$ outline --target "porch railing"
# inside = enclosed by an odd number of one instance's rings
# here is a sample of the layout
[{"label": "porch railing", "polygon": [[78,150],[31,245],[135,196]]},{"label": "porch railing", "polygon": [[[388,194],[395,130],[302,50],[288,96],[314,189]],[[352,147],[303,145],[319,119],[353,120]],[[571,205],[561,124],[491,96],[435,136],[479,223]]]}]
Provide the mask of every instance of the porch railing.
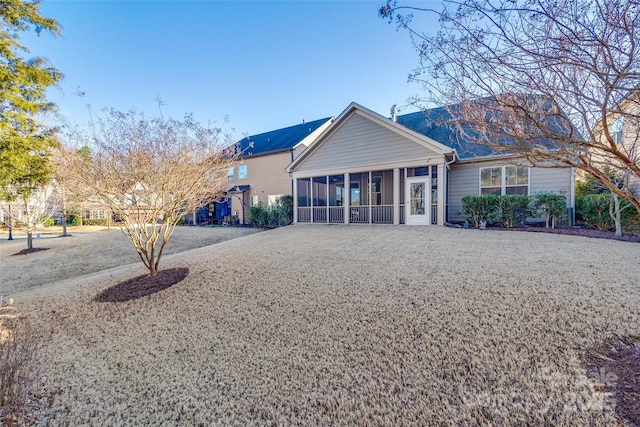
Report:
[{"label": "porch railing", "polygon": [[431,224],[437,224],[437,203],[436,205],[432,205],[431,210]]},{"label": "porch railing", "polygon": [[326,206],[324,207],[313,207],[313,222],[316,223],[326,223],[327,221],[327,208]]},{"label": "porch railing", "polygon": [[298,207],[298,216],[297,221],[301,223],[306,223],[311,222],[311,208],[309,207]]},{"label": "porch railing", "polygon": [[371,222],[375,224],[393,224],[393,205],[378,205],[374,206],[371,206]]},{"label": "porch railing", "polygon": [[[375,206],[353,206],[349,208],[349,222],[356,224],[360,223],[387,224],[394,224],[393,205],[377,205]],[[344,207],[340,206],[325,206],[319,207],[316,206],[312,207],[298,207],[298,223],[310,223],[313,215],[313,223],[344,223]],[[401,203],[400,207],[399,224],[405,224],[405,206]],[[435,216],[437,213],[437,205],[432,206],[432,216],[435,222]],[[371,221],[368,220],[371,215]]]},{"label": "porch railing", "polygon": [[329,209],[329,223],[344,223],[344,207],[340,206],[330,206]]},{"label": "porch railing", "polygon": [[350,216],[349,223],[369,223],[369,206],[351,206],[350,209]]}]

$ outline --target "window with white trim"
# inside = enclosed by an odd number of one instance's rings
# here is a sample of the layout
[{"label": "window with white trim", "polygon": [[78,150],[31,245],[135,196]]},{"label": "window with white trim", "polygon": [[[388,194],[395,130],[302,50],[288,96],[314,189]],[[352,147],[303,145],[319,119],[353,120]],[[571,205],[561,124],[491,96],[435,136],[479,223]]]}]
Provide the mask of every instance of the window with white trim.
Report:
[{"label": "window with white trim", "polygon": [[229,167],[227,170],[227,173],[229,182],[233,182],[234,180],[234,169],[233,167]]},{"label": "window with white trim", "polygon": [[259,196],[255,195],[254,195],[250,197],[250,206],[258,206],[259,202]]},{"label": "window with white trim", "polygon": [[609,127],[609,132],[613,141],[617,144],[621,144],[623,141],[623,139],[624,117],[620,117],[613,121]]},{"label": "window with white trim", "polygon": [[520,166],[512,165],[510,166],[501,166],[480,168],[480,195],[525,195],[529,194],[529,166]]},{"label": "window with white trim", "polygon": [[105,211],[103,210],[92,210],[91,213],[91,219],[105,219]]},{"label": "window with white trim", "polygon": [[238,179],[246,179],[248,174],[248,169],[246,164],[244,165],[239,165],[238,168]]}]

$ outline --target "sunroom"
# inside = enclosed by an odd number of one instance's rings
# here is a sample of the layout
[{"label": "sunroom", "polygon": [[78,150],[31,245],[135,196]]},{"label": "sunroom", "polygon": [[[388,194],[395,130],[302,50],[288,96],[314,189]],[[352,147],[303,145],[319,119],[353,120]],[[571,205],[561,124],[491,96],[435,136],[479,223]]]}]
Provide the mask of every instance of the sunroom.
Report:
[{"label": "sunroom", "polygon": [[407,224],[422,225],[445,224],[447,164],[453,160],[456,153],[449,148],[356,104],[351,104],[313,144],[287,168],[293,179],[294,223],[363,224]]}]

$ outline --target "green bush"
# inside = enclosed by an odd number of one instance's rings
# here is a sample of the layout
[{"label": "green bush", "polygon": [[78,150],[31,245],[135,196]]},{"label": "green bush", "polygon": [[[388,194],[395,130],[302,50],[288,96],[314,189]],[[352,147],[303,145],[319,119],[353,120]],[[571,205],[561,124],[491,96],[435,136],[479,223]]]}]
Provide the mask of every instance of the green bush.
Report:
[{"label": "green bush", "polygon": [[268,223],[268,218],[269,216],[267,211],[262,202],[257,205],[251,206],[248,219],[249,223],[252,227],[261,228],[265,228]]},{"label": "green bush", "polygon": [[276,228],[282,226],[290,225],[293,221],[293,200],[292,196],[282,196],[277,199],[276,204],[275,204],[267,209],[262,202],[257,205],[250,207],[248,222],[252,227],[263,228]]},{"label": "green bush", "polygon": [[108,225],[108,220],[105,218],[101,219],[84,219],[83,221],[83,225]]},{"label": "green bush", "polygon": [[530,212],[531,197],[526,195],[506,195],[502,196],[494,196],[498,198],[498,210],[497,215],[499,223],[506,228],[512,228],[515,224],[524,225],[526,219]]},{"label": "green bush", "polygon": [[551,228],[555,228],[556,221],[565,217],[566,215],[566,197],[561,195],[551,194],[539,194],[535,196],[533,203],[535,214],[538,215],[543,215],[545,218],[545,227],[548,228],[551,220]]},{"label": "green bush", "polygon": [[[610,206],[612,199],[612,195],[610,194],[593,194],[576,197],[576,220],[588,228],[594,228],[600,230],[611,230],[615,228],[615,223],[610,214]],[[629,206],[630,202],[625,199],[621,199],[621,217],[622,227],[636,220],[640,216],[637,210],[634,206]]]},{"label": "green bush", "polygon": [[480,223],[483,221],[490,222],[494,222],[497,217],[497,213],[499,206],[499,196],[493,195],[488,195],[484,196],[467,196],[462,198],[463,206],[463,211],[469,222],[473,224],[476,228],[480,227]]},{"label": "green bush", "polygon": [[43,222],[43,226],[46,227],[50,227],[54,225],[55,225],[55,220],[53,218],[49,218]]}]

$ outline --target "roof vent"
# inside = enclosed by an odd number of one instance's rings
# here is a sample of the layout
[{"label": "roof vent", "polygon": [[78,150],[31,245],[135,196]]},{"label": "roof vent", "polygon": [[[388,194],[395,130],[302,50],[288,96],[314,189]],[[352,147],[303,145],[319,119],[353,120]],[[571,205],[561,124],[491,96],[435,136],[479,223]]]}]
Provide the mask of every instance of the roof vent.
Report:
[{"label": "roof vent", "polygon": [[390,110],[391,118],[393,122],[397,122],[397,115],[398,111],[397,108],[397,104],[393,104]]}]

